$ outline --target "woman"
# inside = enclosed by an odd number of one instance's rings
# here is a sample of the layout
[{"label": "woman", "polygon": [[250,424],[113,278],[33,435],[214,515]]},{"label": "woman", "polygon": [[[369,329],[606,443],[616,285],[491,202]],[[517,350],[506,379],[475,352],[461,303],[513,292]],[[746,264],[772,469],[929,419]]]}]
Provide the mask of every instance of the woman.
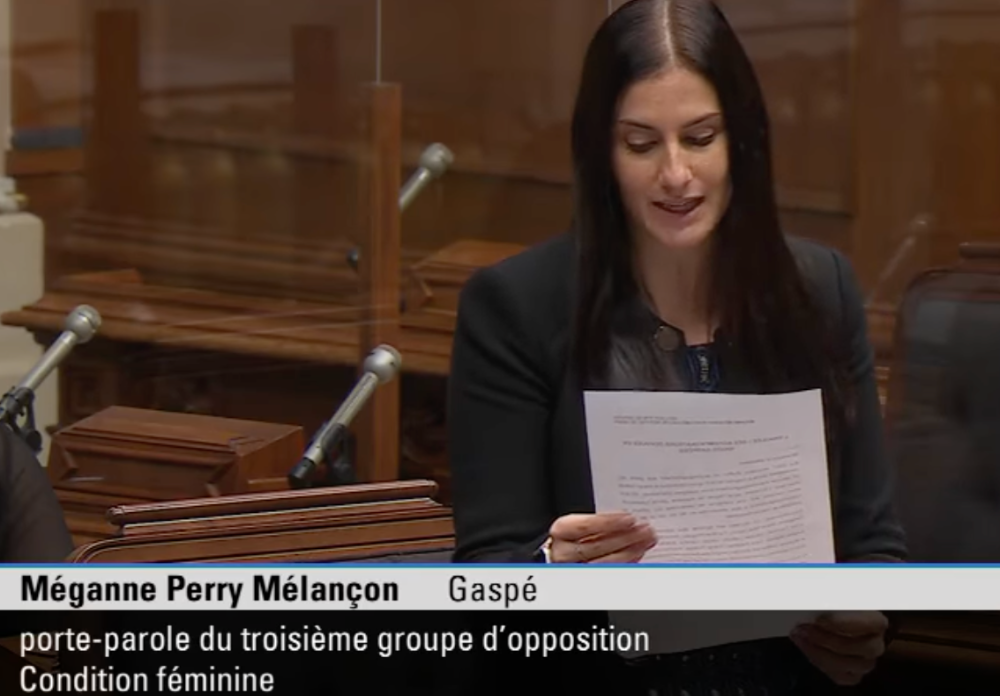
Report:
[{"label": "woman", "polygon": [[[834,250],[781,234],[773,187],[768,120],[761,91],[748,57],[718,8],[709,0],[632,0],[608,18],[593,38],[586,57],[571,130],[576,194],[572,231],[474,275],[463,290],[454,341],[448,417],[458,562],[638,562],[657,540],[650,527],[624,514],[594,514],[582,392],[593,388],[763,393],[822,388],[826,415],[838,561],[899,560],[905,556],[903,537],[891,510],[891,483],[881,439],[880,412],[859,289],[847,260]],[[647,661],[659,693],[792,692],[807,669],[804,658],[838,684],[857,684],[884,648],[885,618],[879,613],[829,616],[783,640]]]}]

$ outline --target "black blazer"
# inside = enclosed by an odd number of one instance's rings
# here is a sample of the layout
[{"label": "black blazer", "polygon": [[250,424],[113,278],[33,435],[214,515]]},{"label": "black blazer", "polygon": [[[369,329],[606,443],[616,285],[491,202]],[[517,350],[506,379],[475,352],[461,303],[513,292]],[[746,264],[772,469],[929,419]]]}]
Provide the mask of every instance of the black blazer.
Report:
[{"label": "black blazer", "polygon": [[[455,562],[531,562],[554,520],[565,514],[595,512],[582,390],[569,368],[576,245],[571,234],[565,234],[473,274],[460,297],[449,384],[448,411],[449,452],[456,537]],[[835,498],[834,528],[838,561],[905,558],[904,537],[892,511],[892,481],[883,442],[880,408],[860,291],[847,258],[834,250],[806,240],[788,239],[792,251],[825,308],[844,323],[853,349],[852,372],[859,391],[858,419],[839,447],[841,462],[833,466]],[[754,392],[752,377],[730,376],[722,392]]]}]

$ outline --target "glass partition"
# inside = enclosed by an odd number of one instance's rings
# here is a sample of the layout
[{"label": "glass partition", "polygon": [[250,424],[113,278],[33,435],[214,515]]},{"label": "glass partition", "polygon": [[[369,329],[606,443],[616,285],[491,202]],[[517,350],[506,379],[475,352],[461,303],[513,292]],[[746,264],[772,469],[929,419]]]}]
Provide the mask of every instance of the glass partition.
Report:
[{"label": "glass partition", "polygon": [[359,335],[370,306],[352,255],[372,224],[364,189],[369,152],[370,86],[376,82],[379,21],[377,0],[290,0],[281,4],[257,0],[54,0],[43,11],[35,0],[14,0],[15,139],[9,161],[30,209],[46,224],[46,297],[4,319],[38,334],[39,342],[50,343],[74,305],[88,303],[100,311],[104,324],[93,342],[77,350],[61,370],[57,427],[74,424],[114,404],[301,426],[307,442],[351,389],[360,363]]},{"label": "glass partition", "polygon": [[[375,4],[366,0],[294,1],[280,6],[265,2],[156,0],[125,5],[119,2],[88,2],[89,60],[86,65],[92,99],[88,107],[88,193],[84,212],[98,218],[112,216],[186,236],[187,249],[206,257],[150,267],[151,280],[220,291],[254,293],[266,288],[266,295],[327,299],[340,289],[325,288],[319,266],[344,267],[344,241],[355,238],[359,215],[353,147],[357,145],[356,123],[361,83],[373,81],[376,61]],[[78,242],[88,263],[107,266],[107,248],[92,255],[88,242]],[[122,258],[115,263],[129,268],[135,261]],[[299,269],[304,260],[313,260],[312,269]],[[207,261],[221,255],[215,267]]]},{"label": "glass partition", "polygon": [[607,0],[480,0],[472,2],[385,0],[383,4],[385,45],[383,79],[401,84],[404,91],[404,160],[411,169],[428,143],[441,142],[452,150],[456,158],[445,176],[403,213],[404,248],[413,254],[430,253],[461,238],[528,245],[563,230],[568,222],[570,195],[569,124],[583,53],[591,35],[607,12]]}]

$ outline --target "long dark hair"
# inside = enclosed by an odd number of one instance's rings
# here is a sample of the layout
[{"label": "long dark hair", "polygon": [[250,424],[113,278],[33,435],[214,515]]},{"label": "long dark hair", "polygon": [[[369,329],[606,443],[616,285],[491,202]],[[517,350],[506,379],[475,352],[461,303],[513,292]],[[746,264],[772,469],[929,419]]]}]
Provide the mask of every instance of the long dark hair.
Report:
[{"label": "long dark hair", "polygon": [[578,291],[573,360],[583,386],[598,384],[607,371],[613,308],[638,290],[633,264],[631,235],[612,164],[613,134],[620,99],[629,86],[675,65],[700,74],[713,86],[719,98],[728,136],[732,194],[730,204],[713,236],[710,269],[710,307],[724,337],[736,348],[741,362],[766,391],[823,388],[827,417],[844,416],[847,386],[843,349],[830,341],[833,335],[807,286],[782,231],[773,186],[769,121],[760,85],[747,54],[722,13],[711,0],[632,0],[610,16],[598,30],[587,52],[572,125],[572,145],[575,173],[574,227],[579,243]]}]

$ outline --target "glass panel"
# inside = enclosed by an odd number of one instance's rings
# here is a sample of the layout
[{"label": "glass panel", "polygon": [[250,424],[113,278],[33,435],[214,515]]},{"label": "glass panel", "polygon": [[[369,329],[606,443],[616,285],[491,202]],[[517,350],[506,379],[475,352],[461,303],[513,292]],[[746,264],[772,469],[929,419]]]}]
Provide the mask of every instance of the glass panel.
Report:
[{"label": "glass panel", "polygon": [[479,0],[460,4],[446,0],[384,0],[384,79],[401,83],[404,90],[404,150],[407,167],[413,168],[421,152],[432,142],[442,142],[456,154],[449,172],[405,212],[403,222],[404,247],[409,256],[421,257],[459,239],[476,239],[528,245],[565,229],[569,218],[570,195],[569,124],[583,55],[590,37],[607,12],[607,0]]},{"label": "glass panel", "polygon": [[[152,281],[230,292],[253,293],[266,286],[268,296],[287,294],[295,298],[329,298],[334,280],[320,281],[317,268],[301,271],[297,263],[307,249],[317,263],[343,267],[343,250],[337,239],[350,238],[357,225],[356,171],[349,155],[356,139],[355,125],[359,83],[373,80],[375,67],[375,4],[366,0],[294,1],[281,5],[258,1],[159,0],[133,3],[89,2],[86,27],[92,51],[86,74],[90,88],[87,216],[115,216],[181,235],[189,252],[199,251],[205,257],[161,264],[133,259],[125,250],[112,262],[105,247],[96,252],[77,238],[86,262],[97,266],[142,267]],[[247,259],[226,275],[224,260]],[[137,62],[122,61],[123,54]]]},{"label": "glass panel", "polygon": [[750,56],[763,87],[771,119],[775,181],[784,224],[788,233],[815,239],[850,252],[850,229],[853,206],[851,163],[851,44],[853,25],[851,0],[828,0],[824,2],[786,2],[782,0],[748,3],[736,1],[720,3]]},{"label": "glass panel", "polygon": [[94,343],[77,349],[62,370],[58,423],[66,426],[114,404],[303,426],[306,440],[330,415],[356,379],[359,275],[347,261],[370,217],[362,205],[361,168],[366,148],[367,88],[376,80],[378,4],[375,0],[106,0],[14,0],[15,142],[9,161],[32,210],[44,219],[48,296],[20,321],[49,343],[74,305],[87,302],[99,309],[105,321]]}]

